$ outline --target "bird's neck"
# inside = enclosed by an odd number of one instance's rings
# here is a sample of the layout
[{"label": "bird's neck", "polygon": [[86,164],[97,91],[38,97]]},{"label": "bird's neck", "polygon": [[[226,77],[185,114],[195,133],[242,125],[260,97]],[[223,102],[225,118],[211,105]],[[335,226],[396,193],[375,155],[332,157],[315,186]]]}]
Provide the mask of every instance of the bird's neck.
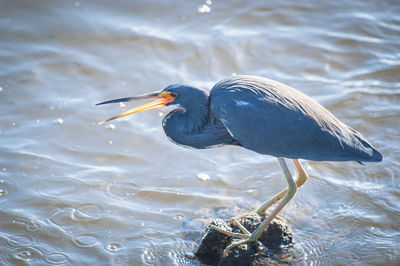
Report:
[{"label": "bird's neck", "polygon": [[209,108],[208,99],[194,103],[189,106],[186,106],[175,109],[166,116],[163,121],[163,127],[165,132],[169,139],[178,144],[194,147],[198,148],[196,141],[196,137],[203,128],[207,123],[209,118]]}]

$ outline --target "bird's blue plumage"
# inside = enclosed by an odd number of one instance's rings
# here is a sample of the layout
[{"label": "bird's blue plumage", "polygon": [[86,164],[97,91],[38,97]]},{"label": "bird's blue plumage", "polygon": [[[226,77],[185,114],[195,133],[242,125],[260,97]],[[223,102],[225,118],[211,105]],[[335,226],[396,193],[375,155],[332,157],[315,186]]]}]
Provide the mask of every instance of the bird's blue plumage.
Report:
[{"label": "bird's blue plumage", "polygon": [[[298,173],[297,181],[293,180],[284,158],[324,161],[381,161],[383,156],[359,133],[338,120],[335,116],[315,101],[302,93],[288,86],[275,81],[259,77],[249,76],[234,76],[218,82],[209,92],[192,86],[179,84],[171,85],[160,92],[150,93],[138,96],[112,100],[99,103],[103,104],[142,99],[157,98],[152,102],[129,110],[100,123],[104,123],[134,113],[173,104],[178,106],[174,110],[166,115],[163,121],[163,127],[167,136],[175,143],[200,149],[212,147],[218,145],[237,145],[259,153],[280,157],[278,160],[287,180],[288,188],[282,191],[256,209],[255,213],[263,215],[272,204],[279,202],[270,215],[264,219],[254,232],[238,242],[233,242],[222,252],[226,254],[234,247],[252,241],[256,241],[267,228],[272,220],[294,195],[298,187],[302,186],[309,177],[298,161],[294,160]],[[231,237],[231,232],[218,228],[212,228]]]},{"label": "bird's blue plumage", "polygon": [[234,76],[221,81],[214,86],[209,94],[205,91],[191,86],[183,85],[172,85],[163,90],[175,92],[179,95],[173,103],[181,106],[166,116],[163,122],[164,129],[169,138],[176,143],[197,148],[207,148],[212,146],[226,144],[239,145],[259,153],[288,158],[299,158],[318,161],[382,161],[382,155],[359,133],[338,120],[334,115],[318,103],[302,93],[288,86],[275,81],[259,77],[249,76]]},{"label": "bird's blue plumage", "polygon": [[178,94],[178,98],[173,103],[178,105],[178,108],[169,113],[164,119],[163,124],[164,130],[169,139],[175,143],[200,149],[208,148],[219,145],[228,144],[238,144],[227,131],[225,126],[218,120],[213,119],[210,112],[209,97],[208,92],[194,87],[178,84],[169,86],[163,91],[172,91]]}]

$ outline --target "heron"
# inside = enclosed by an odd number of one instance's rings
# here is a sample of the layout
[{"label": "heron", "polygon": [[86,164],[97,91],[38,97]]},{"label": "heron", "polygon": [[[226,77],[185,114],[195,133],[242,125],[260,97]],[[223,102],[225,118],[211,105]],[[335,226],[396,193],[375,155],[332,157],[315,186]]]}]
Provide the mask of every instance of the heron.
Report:
[{"label": "heron", "polygon": [[[363,135],[340,121],[328,110],[311,98],[299,91],[285,84],[263,77],[243,75],[236,75],[224,79],[215,84],[209,92],[201,88],[186,84],[173,84],[159,91],[131,97],[122,98],[101,102],[95,105],[126,102],[137,100],[150,99],[154,101],[126,111],[99,123],[103,124],[115,119],[146,110],[172,105],[177,106],[163,118],[162,124],[165,134],[174,143],[199,149],[204,149],[222,145],[232,145],[239,146],[257,153],[276,157],[286,179],[287,187],[259,206],[254,212],[267,216],[253,232],[249,231],[237,221],[237,217],[233,217],[232,221],[239,227],[242,233],[233,233],[214,226],[212,228],[222,233],[238,239],[224,249],[225,257],[233,247],[257,240],[275,217],[294,196],[298,188],[302,186],[308,179],[308,175],[298,159],[317,161],[341,161],[376,162],[382,161],[383,157],[366,139]],[[296,180],[292,176],[284,159],[292,159],[298,173]],[[267,209],[277,203],[276,207],[268,214]]]}]

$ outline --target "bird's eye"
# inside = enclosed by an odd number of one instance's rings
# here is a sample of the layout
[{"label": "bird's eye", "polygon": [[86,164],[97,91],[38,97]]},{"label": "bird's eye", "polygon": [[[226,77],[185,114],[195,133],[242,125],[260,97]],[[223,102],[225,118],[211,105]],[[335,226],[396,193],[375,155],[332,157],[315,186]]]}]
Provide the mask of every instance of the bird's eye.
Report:
[{"label": "bird's eye", "polygon": [[178,94],[174,92],[170,92],[170,95],[175,98],[179,95]]}]

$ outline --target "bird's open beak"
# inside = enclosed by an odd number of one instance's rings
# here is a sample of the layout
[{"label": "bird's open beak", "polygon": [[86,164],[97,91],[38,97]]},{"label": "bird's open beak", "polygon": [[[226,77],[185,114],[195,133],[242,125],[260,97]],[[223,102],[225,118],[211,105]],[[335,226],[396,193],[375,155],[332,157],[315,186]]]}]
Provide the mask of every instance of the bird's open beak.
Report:
[{"label": "bird's open beak", "polygon": [[175,100],[175,99],[174,95],[173,97],[170,92],[165,91],[163,92],[158,92],[150,93],[138,96],[123,98],[116,99],[98,103],[95,105],[99,105],[112,103],[127,102],[136,100],[151,99],[157,99],[154,101],[135,108],[128,110],[124,112],[119,115],[112,117],[104,121],[99,122],[98,124],[101,125],[106,123],[112,120],[120,118],[128,115],[147,110],[158,108],[160,108],[171,102]]}]

